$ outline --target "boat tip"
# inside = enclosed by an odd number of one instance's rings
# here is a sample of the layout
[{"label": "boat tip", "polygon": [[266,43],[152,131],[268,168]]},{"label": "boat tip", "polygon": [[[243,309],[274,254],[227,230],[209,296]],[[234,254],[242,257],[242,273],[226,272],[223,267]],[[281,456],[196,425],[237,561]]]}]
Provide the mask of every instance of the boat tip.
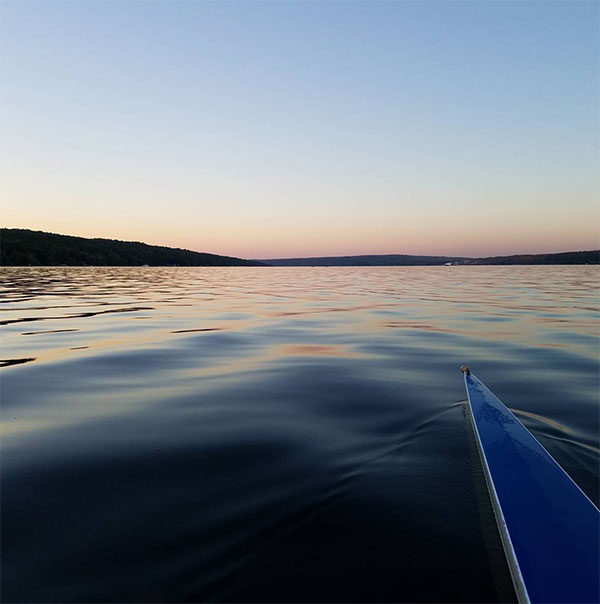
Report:
[{"label": "boat tip", "polygon": [[462,365],[460,368],[461,373],[468,375],[472,374],[471,373],[470,367],[466,365]]}]

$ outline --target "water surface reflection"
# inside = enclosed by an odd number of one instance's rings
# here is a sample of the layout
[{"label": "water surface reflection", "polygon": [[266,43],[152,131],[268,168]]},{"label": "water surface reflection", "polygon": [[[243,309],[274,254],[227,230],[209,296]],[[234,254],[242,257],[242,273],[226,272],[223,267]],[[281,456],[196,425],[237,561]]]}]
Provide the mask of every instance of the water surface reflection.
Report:
[{"label": "water surface reflection", "polygon": [[2,598],[7,601],[497,601],[511,597],[470,428],[464,413],[465,394],[458,368],[465,361],[513,409],[593,500],[598,502],[598,267],[473,267],[307,268],[0,268],[2,344]]}]

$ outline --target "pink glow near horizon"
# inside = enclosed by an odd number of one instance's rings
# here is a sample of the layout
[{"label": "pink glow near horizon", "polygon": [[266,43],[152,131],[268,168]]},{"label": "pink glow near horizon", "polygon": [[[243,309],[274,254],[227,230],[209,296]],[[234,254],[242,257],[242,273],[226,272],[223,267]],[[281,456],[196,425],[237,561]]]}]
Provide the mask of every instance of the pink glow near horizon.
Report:
[{"label": "pink glow near horizon", "polygon": [[27,224],[11,223],[2,225],[12,228],[26,228],[77,236],[125,240],[244,258],[270,258],[399,254],[479,257],[534,253],[548,253],[600,249],[600,228],[589,224],[586,235],[582,235],[583,228],[578,225],[564,225],[549,232],[529,232],[527,223],[508,232],[499,225],[495,228],[483,226],[477,227],[469,220],[449,230],[439,225],[428,232],[410,231],[396,235],[392,229],[381,229],[379,234],[356,228],[348,238],[334,232],[299,232],[296,237],[291,231],[280,231],[274,237],[264,232],[258,233],[256,239],[238,225],[237,229],[208,229],[200,235],[175,229],[137,229],[135,224],[120,225],[117,229],[98,225],[70,223],[62,224],[37,220]]}]

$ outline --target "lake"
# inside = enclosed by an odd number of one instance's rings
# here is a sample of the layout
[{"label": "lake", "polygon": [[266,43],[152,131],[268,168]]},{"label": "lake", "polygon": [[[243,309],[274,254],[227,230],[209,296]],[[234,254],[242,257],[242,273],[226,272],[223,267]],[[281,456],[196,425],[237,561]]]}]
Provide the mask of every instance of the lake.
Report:
[{"label": "lake", "polygon": [[466,395],[459,367],[464,362],[509,406],[597,505],[598,501],[600,272],[597,266],[265,268],[0,268],[2,349],[1,534],[2,600],[15,602],[196,601],[278,602],[371,601],[498,602],[513,597],[465,406]]}]

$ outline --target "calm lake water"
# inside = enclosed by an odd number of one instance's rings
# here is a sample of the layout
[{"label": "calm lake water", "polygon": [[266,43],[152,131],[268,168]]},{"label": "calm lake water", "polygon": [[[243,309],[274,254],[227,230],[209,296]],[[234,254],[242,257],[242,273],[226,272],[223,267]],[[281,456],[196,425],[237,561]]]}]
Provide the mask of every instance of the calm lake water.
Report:
[{"label": "calm lake water", "polygon": [[506,267],[244,268],[0,268],[2,299],[1,440],[2,601],[145,601],[384,601],[493,602],[512,598],[470,426],[465,415],[465,393],[459,366],[465,362],[523,421],[594,502],[598,503],[600,273],[597,267]]}]

